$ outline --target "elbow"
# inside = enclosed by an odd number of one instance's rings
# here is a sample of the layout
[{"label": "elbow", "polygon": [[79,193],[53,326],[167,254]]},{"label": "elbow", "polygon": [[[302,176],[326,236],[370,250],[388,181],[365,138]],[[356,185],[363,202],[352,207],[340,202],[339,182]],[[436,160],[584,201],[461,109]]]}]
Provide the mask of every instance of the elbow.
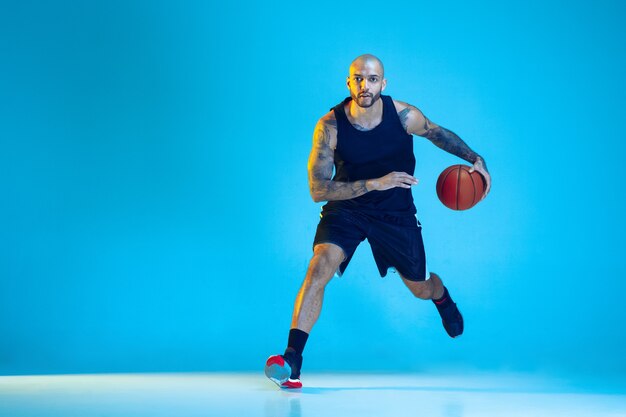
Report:
[{"label": "elbow", "polygon": [[324,195],[321,193],[319,189],[312,184],[311,184],[309,188],[311,197],[313,201],[317,203],[320,202],[325,201]]},{"label": "elbow", "polygon": [[324,201],[324,199],[320,194],[315,192],[316,191],[311,191],[310,193],[312,200],[316,203]]}]

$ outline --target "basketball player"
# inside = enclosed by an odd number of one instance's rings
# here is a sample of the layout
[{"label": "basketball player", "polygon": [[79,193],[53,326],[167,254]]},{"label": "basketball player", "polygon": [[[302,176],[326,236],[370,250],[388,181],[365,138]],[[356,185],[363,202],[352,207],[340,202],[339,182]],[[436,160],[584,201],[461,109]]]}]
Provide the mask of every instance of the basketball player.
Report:
[{"label": "basketball player", "polygon": [[384,278],[389,268],[394,268],[415,297],[433,301],[441,317],[446,332],[453,338],[463,334],[463,318],[439,276],[427,270],[420,223],[417,219],[411,189],[419,181],[413,176],[415,165],[412,135],[423,136],[442,149],[473,164],[471,171],[478,171],[485,178],[486,188],[483,200],[490,189],[491,180],[483,158],[470,149],[456,134],[432,122],[416,107],[381,94],[386,86],[383,63],[373,55],[366,54],[358,57],[351,63],[347,84],[350,96],[334,107],[317,122],[313,137],[313,145],[308,164],[310,193],[315,202],[328,201],[323,207],[313,244],[313,254],[303,283],[296,297],[287,349],[283,355],[273,355],[266,361],[265,374],[282,388],[301,388],[300,373],[303,351],[309,334],[321,311],[325,287],[335,274],[342,276],[360,242],[367,238],[380,274]]}]

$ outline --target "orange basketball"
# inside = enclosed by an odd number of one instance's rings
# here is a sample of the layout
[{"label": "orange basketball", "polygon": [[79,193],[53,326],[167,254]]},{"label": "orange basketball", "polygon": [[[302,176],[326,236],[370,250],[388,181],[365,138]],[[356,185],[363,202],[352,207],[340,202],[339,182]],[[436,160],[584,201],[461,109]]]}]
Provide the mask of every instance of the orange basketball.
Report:
[{"label": "orange basketball", "polygon": [[485,191],[485,183],[481,174],[475,171],[470,174],[471,167],[459,164],[451,166],[444,170],[440,175],[437,181],[436,189],[438,197],[443,204],[447,207],[454,210],[466,210],[474,206],[482,197]]}]

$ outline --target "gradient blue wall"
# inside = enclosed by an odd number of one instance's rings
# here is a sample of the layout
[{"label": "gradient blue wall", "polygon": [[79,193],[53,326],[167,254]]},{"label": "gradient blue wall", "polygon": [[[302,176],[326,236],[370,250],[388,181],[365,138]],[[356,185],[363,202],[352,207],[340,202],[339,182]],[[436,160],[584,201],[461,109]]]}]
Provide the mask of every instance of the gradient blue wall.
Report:
[{"label": "gradient blue wall", "polygon": [[445,279],[466,317],[466,334],[458,341],[446,337],[433,305],[412,299],[395,274],[379,279],[367,243],[359,248],[344,277],[329,284],[323,313],[305,351],[306,370],[355,370],[490,369],[626,375],[624,319],[625,231],[622,164],[626,147],[623,130],[626,83],[624,8],[618,1],[574,2],[552,1],[415,2],[392,4],[377,2],[258,3],[118,1],[94,2],[2,2],[0,9],[0,181],[3,196],[0,211],[0,374],[138,371],[260,370],[266,356],[284,349],[294,297],[306,270],[320,207],[308,195],[306,165],[314,125],[320,116],[348,94],[344,84],[349,62],[360,53],[375,53],[386,63],[387,94],[417,106],[432,120],[456,132],[486,159],[494,181],[490,197],[468,212],[452,212],[438,202],[434,189],[439,172],[460,160],[415,137],[418,185],[414,190],[430,267]]}]

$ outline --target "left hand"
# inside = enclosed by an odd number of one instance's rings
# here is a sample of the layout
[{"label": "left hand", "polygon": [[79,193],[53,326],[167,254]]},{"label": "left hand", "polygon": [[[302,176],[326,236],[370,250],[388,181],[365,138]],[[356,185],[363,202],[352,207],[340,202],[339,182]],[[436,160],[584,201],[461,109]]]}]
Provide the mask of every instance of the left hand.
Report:
[{"label": "left hand", "polygon": [[484,161],[482,157],[478,157],[472,168],[468,171],[471,173],[477,171],[482,175],[485,181],[485,191],[480,201],[482,201],[486,197],[490,190],[491,186],[491,178],[489,172],[488,172]]}]

